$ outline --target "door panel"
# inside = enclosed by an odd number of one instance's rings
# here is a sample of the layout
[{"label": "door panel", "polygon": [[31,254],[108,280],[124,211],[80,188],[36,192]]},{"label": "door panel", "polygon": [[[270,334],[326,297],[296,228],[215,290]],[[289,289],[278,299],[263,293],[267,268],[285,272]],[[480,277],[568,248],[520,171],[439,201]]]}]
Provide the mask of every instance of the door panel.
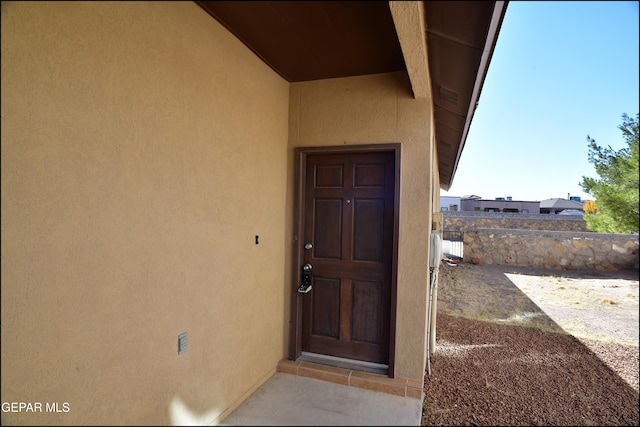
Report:
[{"label": "door panel", "polygon": [[313,248],[303,251],[303,262],[313,265],[313,286],[310,292],[302,296],[302,351],[385,364],[389,362],[391,296],[395,176],[395,155],[390,150],[364,153],[324,154],[310,154],[306,158],[303,211],[303,238],[301,244],[311,243]]},{"label": "door panel", "polygon": [[342,255],[341,240],[342,230],[343,206],[342,199],[335,199],[318,199],[314,200],[313,219],[314,227],[313,234],[315,237],[313,244],[314,248],[314,256],[318,258],[333,259],[340,260]]},{"label": "door panel", "polygon": [[353,206],[354,239],[353,240],[353,259],[356,261],[370,261],[383,262],[384,226],[384,200],[356,199]]},{"label": "door panel", "polygon": [[312,308],[313,319],[312,326],[312,334],[314,335],[338,339],[339,335],[340,306],[339,308],[340,281],[335,279],[326,279],[318,278],[314,280],[314,297],[312,300],[313,307]]},{"label": "door panel", "polygon": [[[383,288],[379,282],[359,281],[353,280],[353,310],[361,315],[353,320],[352,335],[352,339],[364,342],[375,343],[379,342],[382,337],[378,334],[382,327],[380,324],[380,312],[375,308],[380,307],[382,297],[380,290]],[[371,325],[377,325],[373,329]]]}]

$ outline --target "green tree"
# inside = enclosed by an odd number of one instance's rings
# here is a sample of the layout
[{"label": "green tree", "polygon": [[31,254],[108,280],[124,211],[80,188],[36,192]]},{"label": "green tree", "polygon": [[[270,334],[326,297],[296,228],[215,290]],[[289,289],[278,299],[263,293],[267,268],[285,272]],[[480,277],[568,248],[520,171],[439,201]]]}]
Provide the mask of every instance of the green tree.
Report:
[{"label": "green tree", "polygon": [[611,146],[604,148],[596,144],[595,140],[588,135],[587,139],[589,143],[589,162],[594,164],[596,172],[600,178],[596,179],[583,176],[580,184],[584,191],[595,197],[595,205],[598,213],[584,215],[589,230],[604,233],[639,233],[639,157],[638,153],[639,139],[638,129],[639,117],[637,113],[635,119],[630,118],[625,112],[622,116],[623,122],[617,127],[621,130],[627,146],[617,151],[612,150]]}]

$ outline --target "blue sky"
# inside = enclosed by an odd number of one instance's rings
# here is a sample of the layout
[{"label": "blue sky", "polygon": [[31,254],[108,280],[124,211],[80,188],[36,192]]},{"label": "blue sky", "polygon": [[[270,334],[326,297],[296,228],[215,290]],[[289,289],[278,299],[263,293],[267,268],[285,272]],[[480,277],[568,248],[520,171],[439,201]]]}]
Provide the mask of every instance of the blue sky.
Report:
[{"label": "blue sky", "polygon": [[626,145],[618,127],[622,122],[623,112],[634,118],[639,109],[639,2],[621,1],[510,1],[508,7],[471,126],[451,188],[441,192],[441,196],[462,196],[474,194],[486,199],[511,196],[515,200],[535,201],[558,197],[581,196],[583,200],[593,198],[581,189],[582,176],[598,177],[588,158],[587,134],[600,145],[618,150]]}]

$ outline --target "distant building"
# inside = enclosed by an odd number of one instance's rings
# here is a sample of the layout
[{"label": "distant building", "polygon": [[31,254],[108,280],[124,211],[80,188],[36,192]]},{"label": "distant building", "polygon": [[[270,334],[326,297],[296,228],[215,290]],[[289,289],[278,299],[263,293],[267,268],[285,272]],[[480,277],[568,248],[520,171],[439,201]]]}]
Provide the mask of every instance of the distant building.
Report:
[{"label": "distant building", "polygon": [[513,201],[511,196],[505,197],[499,197],[495,199],[483,199],[478,196],[466,196],[461,198],[461,211],[495,212],[526,213],[540,213],[540,202],[534,201]]},{"label": "distant building", "polygon": [[460,205],[461,199],[460,197],[444,196],[440,196],[440,211],[460,211]]},{"label": "distant building", "polygon": [[564,211],[583,211],[584,202],[580,201],[580,197],[572,197],[569,199],[555,198],[547,199],[540,201],[540,213],[551,214],[559,214]]}]

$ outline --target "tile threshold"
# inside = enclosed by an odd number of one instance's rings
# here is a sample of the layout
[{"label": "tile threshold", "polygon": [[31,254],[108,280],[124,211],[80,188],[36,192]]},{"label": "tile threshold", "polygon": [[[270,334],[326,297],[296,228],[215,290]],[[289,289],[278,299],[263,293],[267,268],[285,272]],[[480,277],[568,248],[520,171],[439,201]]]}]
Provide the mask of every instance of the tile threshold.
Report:
[{"label": "tile threshold", "polygon": [[366,372],[344,368],[336,367],[305,361],[295,361],[284,359],[277,364],[277,372],[289,373],[294,375],[307,377],[347,386],[382,392],[398,396],[418,399],[422,400],[424,396],[423,389],[423,379],[391,378],[387,376]]}]

